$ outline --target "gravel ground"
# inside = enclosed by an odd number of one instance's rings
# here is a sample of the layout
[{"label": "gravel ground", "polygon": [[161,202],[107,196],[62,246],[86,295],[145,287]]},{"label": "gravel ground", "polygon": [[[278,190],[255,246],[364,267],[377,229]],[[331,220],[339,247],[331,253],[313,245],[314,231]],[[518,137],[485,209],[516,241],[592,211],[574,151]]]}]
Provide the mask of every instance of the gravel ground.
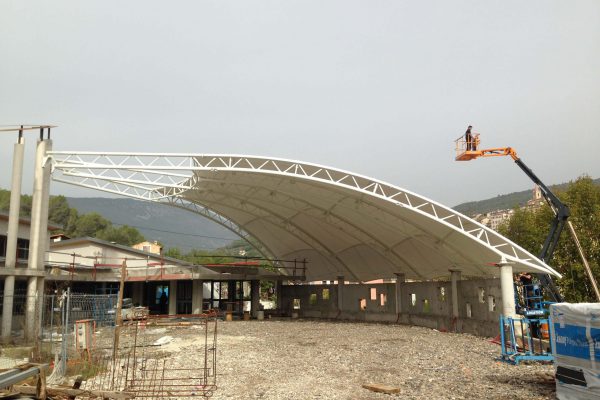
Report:
[{"label": "gravel ground", "polygon": [[[363,323],[325,322],[312,320],[226,321],[219,324],[217,383],[218,387],[212,399],[374,399],[395,397],[405,399],[555,399],[552,365],[535,364],[515,366],[496,361],[500,348],[486,339],[464,334],[444,333],[421,327]],[[374,393],[361,387],[367,383],[379,383],[401,388],[401,393],[396,395]],[[179,355],[185,361],[185,354]]]}]

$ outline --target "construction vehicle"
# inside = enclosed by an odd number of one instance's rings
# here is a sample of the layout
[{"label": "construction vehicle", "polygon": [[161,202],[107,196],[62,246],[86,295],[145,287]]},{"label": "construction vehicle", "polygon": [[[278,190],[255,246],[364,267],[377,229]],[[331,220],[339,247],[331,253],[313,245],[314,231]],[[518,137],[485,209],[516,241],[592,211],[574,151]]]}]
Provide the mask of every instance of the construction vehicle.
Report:
[{"label": "construction vehicle", "polygon": [[[600,291],[594,278],[572,223],[568,219],[570,215],[569,207],[558,198],[517,155],[516,151],[510,147],[480,149],[480,133],[472,133],[469,127],[466,134],[455,140],[456,148],[456,161],[468,161],[482,157],[489,157],[510,156],[521,170],[539,187],[543,197],[553,211],[555,217],[551,225],[549,233],[544,242],[539,258],[548,264],[557,246],[563,227],[567,225],[577,247],[587,273],[599,302],[600,300]],[[547,296],[554,302],[562,302],[563,298],[550,276],[546,274],[536,274],[546,291]]]},{"label": "construction vehicle", "polygon": [[[552,360],[548,330],[548,305],[554,302],[563,302],[563,298],[550,275],[540,273],[535,274],[544,290],[549,301],[545,301],[540,285],[536,284],[524,285],[521,288],[522,299],[518,299],[517,291],[515,291],[516,314],[521,314],[522,318],[514,318],[510,316],[500,316],[500,335],[502,350],[501,360],[516,364],[524,360],[547,361]],[[543,197],[553,211],[555,217],[551,224],[550,230],[544,242],[539,258],[548,264],[556,248],[563,228],[567,225],[577,247],[587,273],[599,302],[600,294],[595,278],[592,273],[572,223],[568,220],[570,213],[569,207],[558,198],[517,155],[516,151],[510,147],[480,149],[480,134],[472,131],[470,125],[465,134],[455,140],[456,161],[468,161],[482,157],[493,157],[510,156],[521,170],[539,187]]]}]

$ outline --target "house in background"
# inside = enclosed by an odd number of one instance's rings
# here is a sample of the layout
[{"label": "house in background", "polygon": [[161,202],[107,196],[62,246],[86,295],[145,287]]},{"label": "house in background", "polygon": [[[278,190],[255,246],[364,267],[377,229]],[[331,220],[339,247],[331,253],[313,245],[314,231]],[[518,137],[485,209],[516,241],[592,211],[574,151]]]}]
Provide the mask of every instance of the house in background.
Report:
[{"label": "house in background", "polygon": [[133,245],[132,248],[143,251],[149,253],[157,254],[161,254],[162,250],[162,246],[160,245],[158,241],[148,242],[150,241],[145,241]]}]

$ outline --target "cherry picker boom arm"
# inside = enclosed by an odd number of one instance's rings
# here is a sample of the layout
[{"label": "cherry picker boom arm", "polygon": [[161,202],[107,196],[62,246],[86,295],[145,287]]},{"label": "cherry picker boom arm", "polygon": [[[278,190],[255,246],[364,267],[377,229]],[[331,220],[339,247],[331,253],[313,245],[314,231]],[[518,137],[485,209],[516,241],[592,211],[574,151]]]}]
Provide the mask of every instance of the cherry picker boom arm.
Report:
[{"label": "cherry picker boom arm", "polygon": [[[570,215],[570,211],[567,205],[561,202],[559,198],[550,191],[550,190],[521,159],[516,156],[516,153],[512,152],[511,155],[515,162],[521,169],[534,183],[538,185],[544,198],[554,212],[555,217],[551,225],[550,232],[546,238],[539,256],[546,264],[551,259],[559,240],[562,231]],[[550,275],[546,274],[536,274],[554,301],[559,302],[563,301],[562,297]]]},{"label": "cherry picker boom arm", "polygon": [[[517,155],[514,149],[510,147],[501,148],[479,149],[479,134],[469,132],[465,139],[459,137],[456,141],[457,161],[467,161],[481,157],[511,156],[517,165],[533,182],[539,186],[544,198],[554,212],[555,217],[551,225],[550,231],[544,242],[539,258],[546,263],[550,260],[556,248],[562,231],[570,215],[570,210],[535,174]],[[563,298],[550,275],[539,273],[535,274],[546,289],[548,295],[556,302],[562,302]]]}]

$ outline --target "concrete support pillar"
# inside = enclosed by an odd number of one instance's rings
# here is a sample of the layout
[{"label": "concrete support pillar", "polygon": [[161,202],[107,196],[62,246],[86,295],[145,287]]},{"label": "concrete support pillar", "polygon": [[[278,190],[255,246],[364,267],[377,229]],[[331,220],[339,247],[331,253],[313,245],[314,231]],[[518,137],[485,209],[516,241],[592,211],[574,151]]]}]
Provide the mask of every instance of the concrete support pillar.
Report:
[{"label": "concrete support pillar", "polygon": [[396,314],[401,314],[402,312],[402,297],[404,294],[402,290],[402,286],[406,279],[404,273],[396,273],[395,292],[395,308]]},{"label": "concrete support pillar", "polygon": [[192,282],[192,314],[201,314],[203,311],[204,286],[204,282],[202,280],[194,279]]},{"label": "concrete support pillar", "polygon": [[451,270],[451,281],[452,303],[452,315],[455,319],[459,317],[458,292],[458,282],[461,278],[461,270]]},{"label": "concrete support pillar", "polygon": [[44,303],[45,283],[45,277],[37,277],[37,285],[36,289],[38,293],[38,300],[36,305],[37,307],[36,312],[37,326],[36,324],[37,334],[36,332],[37,337],[41,339],[43,332],[43,327],[42,322],[43,324]]},{"label": "concrete support pillar", "polygon": [[26,300],[25,319],[25,337],[26,341],[30,342],[35,340],[36,329],[35,325],[36,321],[37,299],[37,277],[29,277],[27,284]]},{"label": "concrete support pillar", "polygon": [[502,262],[499,264],[500,268],[500,279],[502,298],[502,314],[506,317],[515,317],[516,313],[515,306],[515,297],[513,275],[513,269],[511,265],[505,262]]},{"label": "concrete support pillar", "polygon": [[[32,201],[28,268],[44,272],[45,253],[49,244],[47,234],[50,179],[51,167],[45,164],[46,153],[52,150],[52,141],[48,139],[42,139],[37,142],[34,176],[33,197]],[[25,323],[25,339],[34,341],[36,332],[40,332],[39,325],[43,303],[43,283],[44,278],[31,277],[28,282]]]},{"label": "concrete support pillar", "polygon": [[252,318],[257,318],[257,313],[259,309],[260,303],[260,281],[258,280],[252,280],[251,283],[251,314]]},{"label": "concrete support pillar", "polygon": [[171,315],[176,315],[177,313],[177,281],[175,280],[171,280],[169,286],[168,307],[168,314]]},{"label": "concrete support pillar", "polygon": [[[10,203],[7,237],[5,268],[15,268],[17,259],[17,241],[19,221],[20,202],[22,179],[24,152],[24,139],[21,131],[17,142],[14,146],[13,156],[12,175]],[[4,283],[3,308],[1,330],[1,338],[4,340],[9,338],[11,334],[15,277],[6,275]]]},{"label": "concrete support pillar", "polygon": [[338,283],[337,290],[337,299],[338,299],[337,303],[338,311],[342,312],[343,308],[343,296],[344,280],[344,276],[338,276],[337,279]]},{"label": "concrete support pillar", "polygon": [[3,301],[2,328],[2,341],[5,341],[9,339],[11,335],[12,325],[12,320],[13,304],[14,296],[15,276],[5,276],[4,284]]},{"label": "concrete support pillar", "polygon": [[136,305],[143,306],[144,304],[144,282],[133,282],[132,285],[132,302]]}]

